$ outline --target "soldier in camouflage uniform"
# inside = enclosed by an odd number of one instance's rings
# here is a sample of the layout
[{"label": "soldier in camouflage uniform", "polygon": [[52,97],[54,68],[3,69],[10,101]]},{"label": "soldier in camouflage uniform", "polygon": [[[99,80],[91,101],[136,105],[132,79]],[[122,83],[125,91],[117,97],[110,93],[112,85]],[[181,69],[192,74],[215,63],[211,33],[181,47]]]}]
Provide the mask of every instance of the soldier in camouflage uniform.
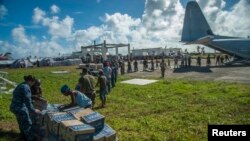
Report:
[{"label": "soldier in camouflage uniform", "polygon": [[98,80],[96,84],[97,85],[95,86],[100,85],[99,88],[100,88],[99,91],[100,95],[100,99],[102,102],[102,108],[104,108],[106,103],[106,99],[107,89],[106,84],[107,86],[107,81],[108,81],[106,77],[103,72],[104,71],[100,69],[99,71],[99,75]]},{"label": "soldier in camouflage uniform", "polygon": [[17,86],[13,92],[13,96],[12,101],[10,107],[10,111],[15,114],[19,127],[21,135],[22,138],[28,141],[32,141],[35,140],[34,137],[32,127],[31,129],[32,125],[30,114],[31,113],[39,113],[41,112],[37,109],[34,109],[31,99],[31,92],[30,88],[34,83],[34,79],[36,79],[32,76],[30,75],[28,76],[24,76],[24,78],[25,82],[22,83]]},{"label": "soldier in camouflage uniform", "polygon": [[165,76],[165,72],[166,68],[167,67],[165,62],[163,58],[161,64],[160,62],[161,72],[161,76],[164,77]]},{"label": "soldier in camouflage uniform", "polygon": [[90,100],[91,98],[92,104],[92,108],[94,108],[96,94],[95,93],[95,78],[91,75],[88,74],[88,72],[87,68],[83,68],[82,71],[81,76],[78,81],[78,83],[80,86],[80,92],[84,93]]}]

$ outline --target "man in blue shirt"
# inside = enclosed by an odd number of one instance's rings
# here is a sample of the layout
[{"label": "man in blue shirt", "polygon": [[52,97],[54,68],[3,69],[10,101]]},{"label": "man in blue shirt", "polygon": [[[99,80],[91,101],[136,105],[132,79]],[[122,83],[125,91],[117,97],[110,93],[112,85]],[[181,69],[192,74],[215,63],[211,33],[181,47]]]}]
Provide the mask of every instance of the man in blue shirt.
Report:
[{"label": "man in blue shirt", "polygon": [[111,92],[111,80],[112,68],[111,70],[109,62],[107,62],[104,67],[103,70],[103,72],[107,79],[108,80],[107,83],[108,92]]},{"label": "man in blue shirt", "polygon": [[87,108],[91,108],[92,102],[87,96],[79,91],[75,90],[70,90],[70,89],[67,85],[63,85],[61,88],[61,93],[65,96],[69,96],[70,94],[71,98],[71,103],[63,107],[60,107],[63,109],[71,107],[77,105],[81,107]]}]

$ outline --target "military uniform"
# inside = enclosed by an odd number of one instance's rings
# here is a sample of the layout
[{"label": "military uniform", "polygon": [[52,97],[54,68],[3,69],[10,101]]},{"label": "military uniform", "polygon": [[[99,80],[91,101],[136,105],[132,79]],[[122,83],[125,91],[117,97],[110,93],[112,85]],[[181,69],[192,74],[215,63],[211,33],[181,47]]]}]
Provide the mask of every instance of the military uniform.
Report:
[{"label": "military uniform", "polygon": [[100,92],[99,90],[100,94],[100,98],[101,100],[105,100],[106,99],[107,89],[106,84],[107,86],[107,81],[108,81],[106,77],[103,75],[102,75],[98,77],[98,81],[97,84],[100,84]]},{"label": "military uniform", "polygon": [[10,111],[14,113],[16,117],[19,127],[20,131],[22,136],[26,138],[26,140],[30,141],[34,140],[34,137],[32,131],[32,123],[29,112],[30,113],[35,113],[35,110],[31,102],[31,91],[29,86],[27,83],[23,82],[16,87],[13,93],[13,96],[12,101],[10,107]]},{"label": "military uniform", "polygon": [[124,61],[122,61],[121,66],[121,75],[125,74],[125,65]]},{"label": "military uniform", "polygon": [[162,77],[164,77],[166,68],[166,63],[162,61],[160,64],[161,69],[161,73]]},{"label": "military uniform", "polygon": [[80,91],[84,93],[87,97],[91,99],[92,103],[92,107],[94,107],[95,101],[95,96],[96,98],[95,91],[95,78],[92,76],[87,74],[85,75],[80,77],[79,79],[79,83],[81,87],[81,90]]}]

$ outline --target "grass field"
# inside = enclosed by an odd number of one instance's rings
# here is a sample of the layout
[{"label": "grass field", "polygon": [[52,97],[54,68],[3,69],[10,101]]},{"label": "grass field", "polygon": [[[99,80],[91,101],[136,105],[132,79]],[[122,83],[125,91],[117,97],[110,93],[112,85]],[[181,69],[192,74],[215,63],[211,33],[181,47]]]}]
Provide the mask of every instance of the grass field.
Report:
[{"label": "grass field", "polygon": [[[119,83],[120,81],[130,79],[129,77],[121,76],[116,86],[107,97],[107,107],[104,109],[96,109],[106,117],[106,122],[117,131],[117,135],[121,141],[125,141],[148,140],[152,141],[157,140],[163,141],[171,140],[196,141],[207,140],[207,124],[250,124],[250,89],[249,84],[228,83],[220,82],[199,81],[185,80],[165,80],[161,79],[156,83],[144,86],[132,85]],[[59,67],[43,68],[21,69],[11,69],[3,70],[9,72],[8,79],[20,83],[24,75],[31,74],[42,80],[43,96],[51,103],[68,103],[70,98],[65,97],[61,95],[59,90],[61,85],[67,84],[73,88],[78,80],[79,75],[79,71],[73,67]],[[11,95],[0,95],[0,140],[13,140],[18,134],[17,124],[13,114],[9,112],[9,107],[11,99]],[[71,73],[62,75],[50,73],[55,70],[67,70]],[[97,97],[96,107],[100,105],[99,97]]]}]

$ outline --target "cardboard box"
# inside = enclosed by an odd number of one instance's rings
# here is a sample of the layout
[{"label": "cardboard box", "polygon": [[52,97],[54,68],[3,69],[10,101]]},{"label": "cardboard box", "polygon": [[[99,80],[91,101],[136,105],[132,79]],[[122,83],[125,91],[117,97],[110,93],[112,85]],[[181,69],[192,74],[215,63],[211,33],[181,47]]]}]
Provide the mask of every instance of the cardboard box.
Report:
[{"label": "cardboard box", "polygon": [[35,118],[36,118],[36,123],[40,126],[44,126],[45,124],[46,123],[47,123],[46,119],[46,115],[47,117],[49,113],[50,114],[54,113],[59,112],[58,107],[61,105],[59,104],[47,104],[47,106],[45,110],[42,110],[41,114],[37,114]]},{"label": "cardboard box", "polygon": [[68,120],[73,120],[75,119],[74,116],[71,115],[71,114],[64,112],[60,112],[56,113],[52,113],[47,115],[49,116],[45,116],[48,118],[45,118],[47,122],[46,121],[49,132],[55,135],[58,135],[59,126],[60,122]]},{"label": "cardboard box", "polygon": [[63,105],[61,104],[47,104],[46,110],[50,112],[58,112],[59,110],[59,106]]},{"label": "cardboard box", "polygon": [[91,108],[85,108],[87,109],[81,108],[77,109],[75,109],[67,112],[71,114],[72,114],[76,119],[81,120],[83,116],[89,115],[90,114],[94,112]]},{"label": "cardboard box", "polygon": [[102,69],[103,69],[103,64],[97,64],[97,70]]},{"label": "cardboard box", "polygon": [[102,134],[101,130],[100,132],[94,134],[93,141],[105,141],[105,136],[106,135]]},{"label": "cardboard box", "polygon": [[69,112],[73,110],[76,110],[82,108],[79,106],[75,106],[61,110],[64,112]]},{"label": "cardboard box", "polygon": [[59,140],[70,141],[92,141],[93,139],[93,135],[95,131],[95,130],[92,126],[85,124],[82,122],[78,120],[70,120],[66,121],[62,121],[59,128]]},{"label": "cardboard box", "polygon": [[50,133],[46,136],[48,137],[43,138],[42,141],[59,141],[59,140],[58,136],[57,136],[53,134]]},{"label": "cardboard box", "polygon": [[46,102],[48,101],[42,98],[38,97],[39,98],[34,98],[32,101],[35,108],[40,110],[44,110],[47,109],[48,102]]},{"label": "cardboard box", "polygon": [[85,123],[90,125],[94,127],[96,131],[97,132],[103,129],[104,125],[104,123],[105,117],[99,113],[98,112],[94,112],[92,113],[81,117],[81,120]]},{"label": "cardboard box", "polygon": [[105,124],[103,129],[99,132],[94,135],[94,141],[116,141],[116,134],[115,130],[112,129],[109,125]]},{"label": "cardboard box", "polygon": [[105,137],[105,140],[108,141],[116,141],[116,134],[115,130],[111,128],[108,124],[105,124],[103,130],[101,131],[103,135],[104,133]]}]

